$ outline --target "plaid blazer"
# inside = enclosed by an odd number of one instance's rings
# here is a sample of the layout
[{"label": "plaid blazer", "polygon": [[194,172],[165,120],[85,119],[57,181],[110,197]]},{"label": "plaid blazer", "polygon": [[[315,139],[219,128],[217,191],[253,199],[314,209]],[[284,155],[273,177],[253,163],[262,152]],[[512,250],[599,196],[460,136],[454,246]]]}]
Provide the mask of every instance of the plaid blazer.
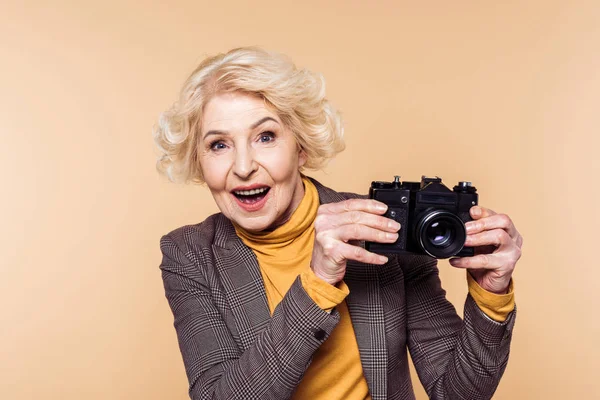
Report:
[{"label": "plaid blazer", "polygon": [[[271,316],[259,267],[254,253],[241,242],[229,220],[221,214],[214,214],[200,224],[181,227],[161,238],[163,258],[160,266],[167,300],[174,315],[174,323],[190,386],[189,391],[191,399],[284,399],[290,397],[310,363],[313,354],[331,333],[339,321],[340,314],[334,309],[330,314],[319,308],[305,292],[298,277]],[[506,367],[515,315],[514,310],[503,323],[494,322],[482,312],[471,297],[467,295],[463,321],[446,298],[439,279],[436,260],[425,255],[392,256],[384,267],[348,261],[345,280],[351,291],[346,299],[357,341],[363,370],[373,400],[414,398],[407,355],[408,348],[419,378],[431,399],[490,399]],[[318,190],[321,204],[365,196],[336,192],[313,180]]]}]

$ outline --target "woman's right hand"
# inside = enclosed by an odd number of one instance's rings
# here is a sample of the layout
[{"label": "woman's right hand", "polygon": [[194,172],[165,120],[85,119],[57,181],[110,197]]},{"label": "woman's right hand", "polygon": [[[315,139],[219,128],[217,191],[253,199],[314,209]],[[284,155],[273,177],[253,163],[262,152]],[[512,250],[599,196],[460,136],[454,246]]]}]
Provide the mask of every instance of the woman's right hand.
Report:
[{"label": "woman's right hand", "polygon": [[388,261],[387,257],[372,253],[357,245],[351,241],[365,241],[385,243],[392,243],[397,241],[400,224],[393,220],[382,216],[387,211],[387,204],[371,199],[349,199],[341,202],[326,204],[319,207],[315,221],[315,238],[311,263],[311,267],[316,276],[333,285],[342,280],[345,274],[347,260],[353,260],[365,263],[382,265]]}]

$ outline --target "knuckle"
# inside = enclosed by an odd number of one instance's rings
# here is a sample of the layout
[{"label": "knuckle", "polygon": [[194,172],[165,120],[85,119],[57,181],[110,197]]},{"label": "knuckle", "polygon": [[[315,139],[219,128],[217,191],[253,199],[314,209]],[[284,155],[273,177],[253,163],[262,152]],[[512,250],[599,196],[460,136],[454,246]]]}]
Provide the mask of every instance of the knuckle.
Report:
[{"label": "knuckle", "polygon": [[505,243],[507,239],[509,236],[507,232],[501,229],[498,229],[496,235],[496,239],[497,239],[499,243]]},{"label": "knuckle", "polygon": [[360,222],[361,218],[361,213],[358,211],[351,211],[349,214],[349,219],[351,223],[356,223]]},{"label": "knuckle", "polygon": [[320,205],[317,210],[317,216],[322,215],[328,212],[328,204],[324,205]]},{"label": "knuckle", "polygon": [[351,199],[343,202],[344,206],[344,211],[346,211],[347,212],[352,210],[352,207],[355,202],[355,199]]},{"label": "knuckle", "polygon": [[387,218],[383,217],[378,217],[377,220],[376,226],[381,229],[384,229],[388,227],[388,222]]},{"label": "knuckle", "polygon": [[352,224],[349,229],[349,233],[352,239],[358,239],[360,236],[361,231],[360,226],[361,225]]},{"label": "knuckle", "polygon": [[327,256],[331,256],[335,251],[336,245],[335,247],[335,242],[331,240],[324,242],[322,246],[323,250],[323,253]]},{"label": "knuckle", "polygon": [[499,218],[502,225],[502,226],[507,228],[508,227],[512,224],[512,221],[508,215],[504,214],[499,214]]},{"label": "knuckle", "polygon": [[326,241],[328,242],[324,243],[323,248],[327,251],[333,251],[331,250],[335,249],[335,245],[333,241]]},{"label": "knuckle", "polygon": [[326,215],[321,214],[317,214],[316,218],[315,216],[314,226],[317,231],[322,229],[325,224],[327,217],[324,216]]},{"label": "knuckle", "polygon": [[517,261],[521,258],[522,254],[522,250],[518,247],[516,247],[514,253],[514,257],[513,259],[515,263]]},{"label": "knuckle", "polygon": [[484,254],[485,255],[480,255],[480,261],[483,267],[487,267],[488,266],[490,261],[488,256]]},{"label": "knuckle", "polygon": [[324,232],[316,232],[315,235],[315,240],[323,246],[325,246],[328,242],[327,237],[328,239],[328,235]]},{"label": "knuckle", "polygon": [[477,225],[480,231],[484,231],[488,229],[488,224],[487,224],[485,219],[484,219],[477,221]]}]

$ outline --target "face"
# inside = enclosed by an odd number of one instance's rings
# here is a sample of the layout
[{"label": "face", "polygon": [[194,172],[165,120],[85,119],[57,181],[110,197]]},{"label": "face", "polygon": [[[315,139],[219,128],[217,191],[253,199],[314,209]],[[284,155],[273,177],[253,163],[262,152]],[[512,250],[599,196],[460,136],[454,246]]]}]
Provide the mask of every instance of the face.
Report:
[{"label": "face", "polygon": [[269,107],[261,98],[246,94],[233,92],[216,95],[205,105],[202,121],[202,128],[199,146],[199,159],[204,179],[222,213],[236,224],[249,231],[271,230],[286,222],[303,198],[304,190],[299,169],[306,161],[305,153],[301,151],[292,132],[284,126],[274,110]]}]

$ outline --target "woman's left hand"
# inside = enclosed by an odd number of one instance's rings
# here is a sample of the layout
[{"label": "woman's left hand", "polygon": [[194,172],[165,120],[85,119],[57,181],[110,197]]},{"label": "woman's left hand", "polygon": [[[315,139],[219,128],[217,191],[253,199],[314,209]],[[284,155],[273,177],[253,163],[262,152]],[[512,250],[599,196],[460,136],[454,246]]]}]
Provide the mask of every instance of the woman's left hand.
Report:
[{"label": "woman's left hand", "polygon": [[502,295],[507,292],[514,269],[521,256],[521,250],[523,239],[515,227],[511,219],[505,214],[498,214],[492,210],[477,206],[470,208],[470,214],[473,220],[466,223],[467,235],[465,246],[470,247],[475,247],[475,255],[471,257],[454,258],[449,261],[453,267],[469,269],[471,275],[484,290]]}]

